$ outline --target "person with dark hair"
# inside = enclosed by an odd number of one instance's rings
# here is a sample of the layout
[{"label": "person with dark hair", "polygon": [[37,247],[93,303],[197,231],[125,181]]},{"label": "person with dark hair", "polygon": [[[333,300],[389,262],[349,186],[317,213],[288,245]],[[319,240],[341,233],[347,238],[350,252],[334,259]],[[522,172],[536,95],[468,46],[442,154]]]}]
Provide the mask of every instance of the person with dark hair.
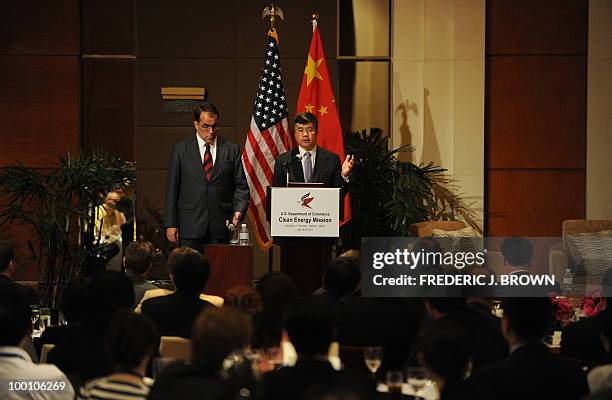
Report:
[{"label": "person with dark hair", "polygon": [[359,266],[353,258],[347,257],[338,257],[333,259],[324,267],[323,274],[323,287],[314,292],[315,295],[321,295],[328,296],[334,299],[341,300],[356,296],[359,282],[361,278],[361,274]]},{"label": "person with dark hair", "polygon": [[281,347],[283,324],[283,320],[286,308],[298,295],[297,287],[291,278],[280,272],[269,272],[260,279],[256,287],[257,292],[261,298],[263,306],[262,312],[255,316],[253,320],[254,331],[253,336],[252,347],[259,349],[267,349]]},{"label": "person with dark hair", "polygon": [[128,310],[116,312],[111,321],[105,337],[105,343],[113,364],[113,373],[107,377],[98,378],[86,383],[80,390],[79,399],[120,400],[146,400],[149,393],[151,381],[145,377],[147,367],[151,359],[156,352],[159,345],[159,336],[153,322],[145,315],[135,314]]},{"label": "person with dark hair", "polygon": [[[30,306],[23,291],[16,287],[7,286],[0,289],[0,396],[3,400],[24,399],[39,399],[44,400],[61,399],[70,400],[74,398],[74,390],[67,378],[56,366],[47,364],[34,364],[25,349],[27,342],[31,342],[32,327]],[[14,387],[11,389],[11,382],[15,384],[22,381],[26,382],[37,381],[35,382],[50,381],[63,385],[62,390],[43,390],[39,387],[27,387],[24,391]]]},{"label": "person with dark hair", "polygon": [[123,261],[126,275],[132,282],[134,286],[135,300],[134,306],[140,302],[147,290],[157,289],[158,287],[145,279],[149,272],[152,265],[155,251],[154,247],[149,241],[137,240],[129,244],[125,250]]},{"label": "person with dark hair", "polygon": [[316,386],[320,382],[331,381],[342,375],[335,371],[328,359],[328,352],[336,333],[336,309],[330,299],[322,296],[311,296],[295,300],[288,309],[285,320],[285,328],[289,338],[299,356],[294,367],[284,367],[278,370],[267,373],[264,377],[264,399],[299,399],[304,397],[309,388]]},{"label": "person with dark hair", "polygon": [[437,326],[426,329],[418,354],[419,363],[425,367],[437,385],[441,400],[460,399],[491,399],[490,394],[483,388],[465,379],[471,371],[470,351],[467,345],[469,338],[463,336],[464,332],[454,322],[444,321]]},{"label": "person with dark hair", "polygon": [[237,286],[227,290],[224,302],[224,306],[229,306],[241,310],[252,317],[259,314],[263,309],[263,303],[261,298],[254,288],[243,286]]},{"label": "person with dark hair", "polygon": [[243,218],[251,198],[242,163],[240,146],[217,135],[219,114],[214,104],[204,103],[195,110],[194,119],[195,135],[174,145],[168,170],[164,223],[167,239],[171,242],[203,251],[203,244],[229,242],[229,231],[226,224],[230,221],[235,227]]},{"label": "person with dark hair", "polygon": [[201,311],[208,307],[212,307],[211,303],[200,299],[200,294],[204,289],[210,274],[210,266],[207,260],[198,252],[188,252],[176,260],[173,273],[173,280],[177,291],[169,295],[152,298],[143,302],[141,309],[143,314],[147,314],[155,323],[161,336],[177,336],[189,338],[194,320]]},{"label": "person with dark hair", "polygon": [[586,365],[591,366],[600,365],[609,361],[607,354],[600,339],[603,329],[604,320],[612,319],[612,265],[605,273],[602,279],[602,284],[601,295],[605,304],[605,308],[594,316],[569,324],[563,329],[561,339],[561,355],[565,357],[570,357],[584,361]]},{"label": "person with dark hair", "polygon": [[104,270],[96,272],[88,284],[84,304],[83,316],[78,322],[69,325],[59,342],[49,353],[48,358],[49,362],[58,366],[70,379],[75,387],[79,387],[84,382],[90,379],[110,374],[112,370],[112,362],[108,353],[105,348],[105,335],[112,317],[116,311],[130,309],[134,301],[134,291],[131,281],[121,272]]},{"label": "person with dark hair", "polygon": [[488,386],[498,400],[513,399],[580,399],[589,393],[586,377],[578,363],[551,354],[543,339],[550,325],[552,317],[552,308],[551,301],[548,297],[526,298],[507,298],[502,302],[504,313],[501,325],[502,332],[510,348],[510,357],[474,371],[473,380]]},{"label": "person with dark hair", "polygon": [[292,124],[295,140],[298,144],[296,148],[277,156],[274,169],[273,186],[287,186],[287,170],[289,170],[289,179],[294,182],[311,182],[322,183],[327,186],[341,188],[341,193],[346,195],[349,174],[354,166],[355,161],[354,156],[348,154],[341,166],[339,155],[317,146],[318,128],[318,122],[316,116],[309,112],[304,112],[295,116]]},{"label": "person with dark hair", "polygon": [[165,368],[155,382],[151,390],[149,400],[180,399],[184,400],[199,399],[215,400],[220,399],[228,400],[237,398],[234,388],[221,375],[223,361],[230,353],[241,350],[248,345],[250,339],[251,327],[248,316],[239,310],[231,307],[209,308],[200,314],[194,324],[191,336],[192,346],[192,361],[190,365],[179,363],[171,365]]},{"label": "person with dark hair", "polygon": [[61,292],[61,296],[59,300],[59,310],[64,321],[68,325],[49,326],[45,329],[39,340],[35,343],[39,354],[44,344],[57,344],[62,338],[70,326],[73,325],[82,319],[86,310],[83,300],[87,295],[87,288],[88,282],[85,278],[79,277],[66,282]]},{"label": "person with dark hair", "polygon": [[464,344],[468,350],[475,370],[485,365],[506,358],[508,348],[500,331],[500,321],[495,318],[491,318],[480,311],[467,305],[466,297],[434,297],[425,299],[425,307],[430,320],[423,323],[415,345],[417,351],[421,348],[423,339],[427,337],[427,332],[442,330],[449,324],[453,324],[465,340]]},{"label": "person with dark hair", "polygon": [[501,246],[501,250],[503,258],[503,272],[507,274],[515,274],[524,275],[529,274],[529,269],[533,253],[533,246],[529,240],[521,237],[510,237],[505,239]]},{"label": "person with dark hair", "polygon": [[9,240],[0,240],[0,291],[7,287],[16,287],[17,289],[22,291],[27,300],[30,305],[36,304],[40,304],[40,300],[33,288],[22,285],[13,281],[13,274],[16,267],[15,258],[15,251],[13,242]]}]

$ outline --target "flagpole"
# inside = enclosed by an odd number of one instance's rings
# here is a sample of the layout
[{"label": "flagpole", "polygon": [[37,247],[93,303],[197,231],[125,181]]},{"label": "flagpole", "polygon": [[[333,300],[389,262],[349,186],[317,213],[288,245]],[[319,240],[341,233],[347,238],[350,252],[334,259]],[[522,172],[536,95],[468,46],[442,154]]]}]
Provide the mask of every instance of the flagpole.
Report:
[{"label": "flagpole", "polygon": [[313,32],[314,32],[316,28],[318,23],[319,15],[315,13],[311,15],[311,20]]}]

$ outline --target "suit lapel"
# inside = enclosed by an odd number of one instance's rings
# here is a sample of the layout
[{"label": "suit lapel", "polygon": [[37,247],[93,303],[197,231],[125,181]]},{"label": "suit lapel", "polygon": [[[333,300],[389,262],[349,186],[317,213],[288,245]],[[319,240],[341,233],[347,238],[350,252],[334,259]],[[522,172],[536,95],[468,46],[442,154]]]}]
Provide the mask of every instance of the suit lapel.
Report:
[{"label": "suit lapel", "polygon": [[317,146],[315,161],[315,165],[313,171],[311,182],[319,182],[319,179],[320,171],[324,169],[324,165],[326,156],[325,151],[321,147]]},{"label": "suit lapel", "polygon": [[294,181],[295,182],[304,182],[304,178],[302,162],[296,157],[299,153],[299,149],[297,147],[292,150],[291,154],[290,167]]},{"label": "suit lapel", "polygon": [[187,143],[186,154],[187,154],[189,163],[195,166],[196,170],[198,170],[199,174],[199,178],[202,182],[202,183],[206,184],[205,175],[203,169],[203,159],[201,158],[197,140],[195,136]]},{"label": "suit lapel", "polygon": [[211,182],[215,180],[218,175],[218,166],[220,162],[225,159],[227,148],[225,144],[225,140],[217,135],[217,142],[216,155],[215,160],[212,171],[212,175]]}]

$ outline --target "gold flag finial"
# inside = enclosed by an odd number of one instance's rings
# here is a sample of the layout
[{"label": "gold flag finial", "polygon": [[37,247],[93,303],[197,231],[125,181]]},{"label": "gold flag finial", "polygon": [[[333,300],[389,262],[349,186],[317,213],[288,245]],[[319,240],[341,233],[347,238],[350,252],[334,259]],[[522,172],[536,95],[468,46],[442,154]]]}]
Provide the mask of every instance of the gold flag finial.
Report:
[{"label": "gold flag finial", "polygon": [[274,5],[275,4],[271,4],[265,8],[262,13],[262,20],[269,16],[271,28],[274,28],[274,24],[277,16],[282,20],[284,20],[283,10],[279,7]]},{"label": "gold flag finial", "polygon": [[312,25],[313,31],[315,30],[318,23],[319,17],[319,15],[315,13],[314,12],[311,16],[310,21]]}]

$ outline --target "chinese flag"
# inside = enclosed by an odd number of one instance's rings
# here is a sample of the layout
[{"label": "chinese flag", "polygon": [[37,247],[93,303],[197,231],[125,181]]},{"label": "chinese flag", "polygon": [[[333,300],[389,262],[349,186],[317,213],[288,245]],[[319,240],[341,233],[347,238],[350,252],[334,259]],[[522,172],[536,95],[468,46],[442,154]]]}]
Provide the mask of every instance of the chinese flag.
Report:
[{"label": "chinese flag", "polygon": [[[302,112],[310,112],[317,116],[318,122],[318,137],[317,144],[322,147],[339,155],[342,164],[345,158],[342,130],[336,106],[335,99],[332,88],[323,46],[316,20],[313,23],[313,33],[297,105],[296,114]],[[341,226],[351,218],[350,199],[348,194],[345,198],[344,211],[344,218],[341,222]]]}]

